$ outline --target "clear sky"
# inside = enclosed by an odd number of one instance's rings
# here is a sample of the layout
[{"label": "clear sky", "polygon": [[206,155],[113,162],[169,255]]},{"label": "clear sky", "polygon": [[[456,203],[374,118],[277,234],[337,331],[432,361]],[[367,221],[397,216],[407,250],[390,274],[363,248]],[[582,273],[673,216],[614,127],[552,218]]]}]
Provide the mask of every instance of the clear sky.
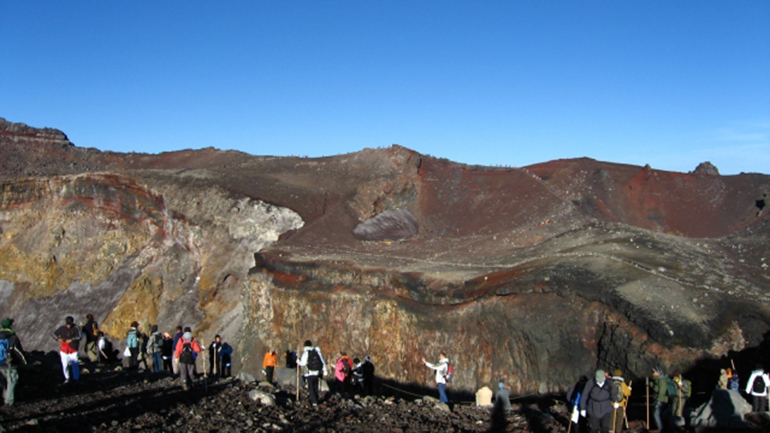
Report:
[{"label": "clear sky", "polygon": [[423,153],[471,164],[522,166],[562,158],[584,157],[686,172],[708,159],[724,174],[747,172],[770,173],[770,0],[588,1],[260,1],[42,1],[0,0],[0,117],[34,126],[62,129],[77,146],[124,152],[156,152],[205,147],[240,150],[251,154],[325,156],[399,144]]}]

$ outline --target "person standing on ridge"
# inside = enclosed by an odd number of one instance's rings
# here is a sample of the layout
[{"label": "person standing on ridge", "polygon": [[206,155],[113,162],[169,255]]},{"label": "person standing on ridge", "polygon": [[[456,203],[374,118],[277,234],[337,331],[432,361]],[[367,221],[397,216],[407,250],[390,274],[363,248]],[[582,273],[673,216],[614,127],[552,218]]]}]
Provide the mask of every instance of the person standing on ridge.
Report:
[{"label": "person standing on ridge", "polygon": [[263,373],[265,374],[267,382],[273,383],[273,378],[274,372],[277,362],[277,354],[275,350],[271,349],[266,352],[263,361]]},{"label": "person standing on ridge", "polygon": [[19,339],[12,327],[13,319],[5,318],[0,324],[0,375],[4,377],[5,381],[5,389],[3,393],[5,406],[13,406],[15,402],[15,388],[19,378],[18,369],[18,365],[26,365],[26,361],[23,354],[23,350]]},{"label": "person standing on ridge", "polygon": [[613,372],[612,380],[617,390],[617,400],[613,402],[613,411],[614,409],[613,419],[615,423],[613,427],[614,431],[618,433],[623,430],[623,425],[626,414],[626,409],[631,392],[631,387],[625,383],[621,370],[617,369]]},{"label": "person standing on ridge", "polygon": [[448,403],[448,400],[446,392],[446,378],[448,371],[449,360],[444,352],[439,353],[439,362],[435,364],[427,362],[424,357],[421,360],[426,366],[436,371],[435,378],[439,394],[439,398],[442,403]]},{"label": "person standing on ridge", "polygon": [[217,334],[212,342],[209,347],[209,376],[216,377],[221,376],[221,353],[222,341],[221,336]]},{"label": "person standing on ridge", "polygon": [[319,379],[322,378],[326,369],[326,363],[321,353],[320,348],[314,346],[310,340],[304,342],[304,350],[301,357],[297,363],[300,367],[306,367],[306,372],[304,376],[307,382],[311,402],[313,406],[317,406],[319,399]]},{"label": "person standing on ridge", "polygon": [[99,359],[99,355],[97,346],[99,330],[98,323],[94,320],[94,316],[91,314],[87,314],[86,317],[87,320],[82,330],[86,338],[85,349],[85,354],[92,363],[96,363]]},{"label": "person standing on ridge", "polygon": [[174,356],[178,361],[178,366],[181,384],[184,390],[189,390],[194,379],[195,357],[194,355],[202,351],[202,349],[197,341],[193,337],[192,332],[186,331],[180,339],[178,340]]},{"label": "person standing on ridge", "polygon": [[163,337],[162,333],[158,329],[158,325],[156,324],[151,326],[151,333],[148,344],[148,349],[152,356],[152,370],[154,373],[158,373],[162,371],[162,357],[163,341]]},{"label": "person standing on ridge", "polygon": [[[172,344],[172,350],[175,351],[179,340],[183,335],[183,329],[181,325],[176,327],[176,332],[173,337]],[[172,360],[172,370],[174,375],[179,374],[178,363],[178,359],[175,355]]]},{"label": "person standing on ridge", "polygon": [[609,433],[612,420],[613,407],[612,402],[616,402],[618,398],[618,391],[612,380],[610,380],[602,369],[596,371],[594,379],[589,380],[581,396],[580,404],[581,414],[584,417],[588,416],[590,431],[593,433]]},{"label": "person standing on ridge", "polygon": [[361,370],[363,378],[363,383],[364,395],[371,396],[369,395],[374,395],[375,368],[375,367],[371,361],[371,355],[365,356],[363,364],[361,366]]},{"label": "person standing on ridge", "polygon": [[654,410],[653,414],[657,429],[659,431],[663,429],[662,414],[664,407],[668,402],[668,392],[667,381],[660,367],[653,367],[653,375],[651,383],[651,394],[653,402]]},{"label": "person standing on ridge", "polygon": [[763,412],[768,410],[768,402],[767,397],[770,384],[770,377],[763,369],[761,364],[757,364],[755,369],[750,376],[746,386],[746,393],[752,395],[752,412]]},{"label": "person standing on ridge", "polygon": [[139,323],[133,320],[126,335],[126,344],[130,354],[128,361],[127,369],[133,371],[138,371],[139,365],[138,357],[140,350],[140,333],[138,329]]},{"label": "person standing on ridge", "polygon": [[[81,331],[75,323],[73,316],[66,316],[64,325],[58,328],[52,334],[53,338],[60,343],[59,349],[63,374],[65,379],[64,384],[70,383],[70,379],[77,381],[79,380],[79,372],[78,355],[79,343],[81,339]],[[70,369],[72,374],[70,376]]]}]

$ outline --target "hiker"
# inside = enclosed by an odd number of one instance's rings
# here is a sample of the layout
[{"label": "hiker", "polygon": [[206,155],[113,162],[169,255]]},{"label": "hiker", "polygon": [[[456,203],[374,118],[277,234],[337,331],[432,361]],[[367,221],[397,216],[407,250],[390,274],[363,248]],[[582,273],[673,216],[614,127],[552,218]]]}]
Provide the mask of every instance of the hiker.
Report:
[{"label": "hiker", "polygon": [[222,341],[221,336],[217,334],[212,342],[209,347],[209,376],[221,376],[221,361],[220,352],[222,345]]},{"label": "hiker", "polygon": [[720,376],[718,380],[717,387],[717,389],[727,390],[728,388],[728,383],[729,377],[726,369],[721,369],[720,372]]},{"label": "hiker", "polygon": [[78,355],[79,343],[81,339],[81,331],[77,326],[72,316],[65,317],[65,324],[55,330],[51,336],[60,343],[59,350],[63,373],[65,379],[64,384],[69,384],[71,379],[75,381],[79,381],[79,374]]},{"label": "hiker", "polygon": [[223,342],[220,351],[221,356],[222,376],[223,378],[230,377],[231,375],[232,358],[231,356],[234,350],[233,347],[226,342]]},{"label": "hiker", "polygon": [[4,378],[5,382],[3,395],[5,406],[13,406],[15,402],[15,388],[19,378],[18,365],[26,365],[26,361],[23,354],[23,350],[19,339],[12,327],[13,319],[5,318],[0,323],[0,375]]},{"label": "hiker", "polygon": [[679,418],[683,417],[683,411],[686,400],[691,396],[691,382],[688,380],[683,378],[680,372],[675,372],[672,378],[673,393],[669,389],[669,399],[672,416],[679,417]]},{"label": "hiker", "polygon": [[173,340],[170,334],[166,332],[167,333],[163,333],[163,338],[161,351],[161,355],[163,366],[164,371],[173,373],[173,369],[172,362],[174,348],[173,345]]},{"label": "hiker", "polygon": [[148,349],[152,357],[152,370],[154,373],[158,373],[162,371],[162,360],[163,340],[163,336],[158,329],[158,325],[156,324],[151,326],[151,333],[148,344]]},{"label": "hiker", "polygon": [[449,360],[444,352],[439,353],[439,362],[435,364],[427,362],[424,357],[421,360],[426,366],[436,371],[435,379],[439,393],[439,400],[443,403],[448,403],[448,399],[446,393],[446,378],[448,371]]},{"label": "hiker", "polygon": [[363,383],[364,395],[374,395],[375,367],[371,361],[371,355],[365,356],[363,364],[361,366],[361,371],[363,378]]},{"label": "hiker", "polygon": [[498,390],[495,395],[495,401],[494,403],[495,411],[509,412],[511,408],[510,397],[509,391],[506,389],[503,381],[498,382]]},{"label": "hiker", "polygon": [[740,382],[739,375],[733,369],[729,368],[727,369],[728,377],[727,389],[739,393],[740,391]]},{"label": "hiker", "polygon": [[617,390],[617,400],[613,402],[613,419],[615,423],[613,427],[614,431],[618,433],[622,431],[627,408],[628,400],[631,394],[631,387],[625,383],[621,370],[615,369],[611,378]]},{"label": "hiker", "polygon": [[87,314],[86,317],[87,320],[82,330],[86,338],[85,349],[85,353],[89,360],[93,363],[97,362],[99,359],[99,355],[97,345],[99,330],[98,323],[94,320],[94,316],[91,314]]},{"label": "hiker", "polygon": [[304,344],[304,350],[300,359],[297,364],[302,367],[306,367],[307,372],[303,375],[307,383],[311,402],[313,406],[317,406],[319,398],[319,378],[322,378],[326,369],[326,364],[319,347],[314,347],[311,341],[307,340]]},{"label": "hiker", "polygon": [[133,320],[126,335],[126,343],[129,354],[127,370],[136,371],[139,369],[138,359],[140,348],[140,334],[138,329],[139,323]]},{"label": "hiker", "polygon": [[667,384],[666,377],[664,376],[660,367],[653,367],[653,375],[651,383],[652,388],[651,393],[654,409],[653,413],[656,424],[657,430],[662,430],[663,426],[661,414],[662,414],[664,407],[668,402]]},{"label": "hiker", "polygon": [[274,372],[277,362],[277,354],[275,350],[271,349],[266,352],[264,357],[263,362],[262,370],[266,377],[267,382],[273,383],[273,378]]},{"label": "hiker", "polygon": [[298,357],[296,351],[286,350],[285,355],[285,364],[286,368],[295,369],[297,368],[297,359]]},{"label": "hiker", "polygon": [[194,379],[195,354],[202,351],[197,340],[193,338],[192,332],[186,330],[178,341],[175,349],[174,356],[177,362],[181,384],[184,390],[189,390]]},{"label": "hiker", "polygon": [[617,401],[618,390],[602,369],[598,369],[595,374],[595,377],[587,383],[580,399],[580,414],[584,417],[588,418],[591,433],[609,433],[612,419],[613,407],[612,403]]},{"label": "hiker", "polygon": [[335,372],[336,388],[338,393],[345,397],[349,397],[349,386],[352,369],[352,361],[343,350],[340,355],[335,364]]},{"label": "hiker", "polygon": [[99,331],[97,335],[97,347],[99,358],[99,362],[103,364],[111,363],[113,360],[113,356],[112,352],[113,350],[112,343],[108,340],[103,332]]},{"label": "hiker", "polygon": [[[172,344],[173,351],[175,351],[179,340],[183,335],[183,330],[182,326],[177,326],[176,331],[173,337]],[[175,356],[173,356],[172,361],[172,370],[174,375],[179,374],[178,362],[178,358]]]},{"label": "hiker", "polygon": [[767,411],[768,407],[767,404],[768,386],[770,386],[770,377],[763,369],[761,364],[757,364],[755,369],[751,374],[746,387],[746,393],[752,395],[752,412],[762,412]]}]

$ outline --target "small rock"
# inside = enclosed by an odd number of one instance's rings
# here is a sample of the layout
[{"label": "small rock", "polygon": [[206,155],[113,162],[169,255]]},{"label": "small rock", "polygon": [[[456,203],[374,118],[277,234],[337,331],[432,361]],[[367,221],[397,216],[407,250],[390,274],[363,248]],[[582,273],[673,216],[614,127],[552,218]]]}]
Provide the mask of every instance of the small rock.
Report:
[{"label": "small rock", "polygon": [[272,394],[256,389],[249,392],[249,398],[255,401],[259,401],[262,404],[268,406],[275,406],[275,398]]}]

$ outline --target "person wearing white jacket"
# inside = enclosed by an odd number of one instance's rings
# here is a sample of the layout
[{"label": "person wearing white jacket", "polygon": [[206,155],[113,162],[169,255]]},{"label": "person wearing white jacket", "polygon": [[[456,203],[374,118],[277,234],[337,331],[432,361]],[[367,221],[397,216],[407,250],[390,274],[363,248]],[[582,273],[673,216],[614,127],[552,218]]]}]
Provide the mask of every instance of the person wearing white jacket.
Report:
[{"label": "person wearing white jacket", "polygon": [[770,385],[770,377],[762,368],[761,364],[757,364],[756,369],[751,374],[747,383],[746,389],[746,393],[752,395],[752,408],[753,412],[764,412],[768,410],[767,402],[768,388]]},{"label": "person wearing white jacket", "polygon": [[445,353],[441,352],[439,355],[439,362],[435,364],[427,362],[423,357],[422,362],[428,367],[436,371],[435,378],[439,393],[440,401],[443,403],[448,403],[448,399],[446,393],[446,377],[448,370],[449,359],[447,358]]}]

